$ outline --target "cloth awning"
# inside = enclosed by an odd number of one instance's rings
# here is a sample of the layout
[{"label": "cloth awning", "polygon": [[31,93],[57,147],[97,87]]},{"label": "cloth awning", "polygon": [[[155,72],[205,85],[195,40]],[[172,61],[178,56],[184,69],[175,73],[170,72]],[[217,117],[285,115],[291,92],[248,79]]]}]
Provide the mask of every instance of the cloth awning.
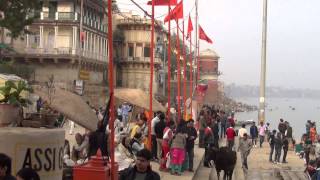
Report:
[{"label": "cloth awning", "polygon": [[75,94],[69,91],[59,88],[55,88],[54,91],[51,96],[51,104],[50,102],[50,98],[48,95],[48,91],[47,87],[33,86],[34,92],[36,94],[41,97],[42,97],[43,100],[48,102],[49,107],[61,113],[69,119],[89,130],[94,131],[97,127],[98,119],[96,115],[92,110],[90,106],[81,98],[81,96]]},{"label": "cloth awning", "polygon": [[[120,89],[115,89],[115,93],[114,96],[119,99],[121,100],[140,107],[145,109],[149,110],[149,94],[145,92],[140,89],[134,89],[122,88],[118,88]],[[159,103],[155,98],[152,98],[152,104],[153,108],[152,108],[154,112],[159,111],[165,112],[166,110],[166,108]]]}]

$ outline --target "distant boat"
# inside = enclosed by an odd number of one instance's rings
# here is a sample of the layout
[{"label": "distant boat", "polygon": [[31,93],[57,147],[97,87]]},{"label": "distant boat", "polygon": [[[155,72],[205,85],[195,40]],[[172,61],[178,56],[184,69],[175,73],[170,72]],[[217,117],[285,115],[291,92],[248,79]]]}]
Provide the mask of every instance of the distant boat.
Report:
[{"label": "distant boat", "polygon": [[253,124],[254,122],[254,120],[250,119],[251,120],[238,121],[234,124],[237,126],[242,126],[242,124],[249,125]]},{"label": "distant boat", "polygon": [[293,110],[295,110],[294,106],[292,109]]}]

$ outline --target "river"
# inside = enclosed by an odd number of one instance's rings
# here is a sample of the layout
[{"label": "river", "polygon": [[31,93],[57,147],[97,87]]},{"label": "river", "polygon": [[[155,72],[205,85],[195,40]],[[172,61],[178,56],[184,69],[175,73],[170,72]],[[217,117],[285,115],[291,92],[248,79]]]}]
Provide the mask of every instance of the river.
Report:
[{"label": "river", "polygon": [[[266,100],[267,104],[266,113],[266,122],[270,122],[271,129],[277,129],[278,124],[280,118],[282,118],[290,123],[293,128],[293,134],[295,139],[300,139],[301,135],[305,132],[305,125],[307,120],[316,121],[317,125],[318,132],[320,128],[320,123],[318,118],[320,118],[320,100],[315,99],[297,98],[296,99],[290,98],[271,98]],[[252,119],[257,122],[258,116],[258,111],[254,111],[252,112],[244,112],[236,113],[237,120],[245,120]],[[251,105],[259,105],[258,98],[236,98],[237,102],[242,102]]]}]

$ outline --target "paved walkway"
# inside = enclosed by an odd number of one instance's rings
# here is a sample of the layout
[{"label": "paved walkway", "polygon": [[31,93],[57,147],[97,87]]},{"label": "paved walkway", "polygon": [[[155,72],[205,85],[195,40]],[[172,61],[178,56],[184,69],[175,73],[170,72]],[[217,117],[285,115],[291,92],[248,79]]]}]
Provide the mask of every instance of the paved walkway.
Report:
[{"label": "paved walkway", "polygon": [[[269,162],[269,153],[270,149],[268,144],[264,142],[263,148],[253,148],[249,156],[248,160],[249,170],[245,176],[241,164],[241,160],[239,152],[237,154],[237,163],[234,171],[233,178],[235,180],[295,180],[302,180],[307,179],[303,172],[305,168],[304,163],[302,159],[295,155],[294,151],[288,151],[287,161],[290,163],[284,164],[274,164]],[[216,180],[217,178],[216,172],[214,168],[212,169],[206,168],[200,165],[198,172],[194,178],[194,180]],[[225,143],[223,140],[220,144],[223,146]]]},{"label": "paved walkway", "polygon": [[159,163],[152,162],[152,169],[160,174],[161,180],[193,180],[196,173],[200,166],[204,166],[202,165],[202,161],[204,156],[204,149],[202,148],[198,148],[198,145],[195,145],[194,154],[194,172],[185,171],[181,176],[171,175],[170,172],[165,172],[159,171]]}]

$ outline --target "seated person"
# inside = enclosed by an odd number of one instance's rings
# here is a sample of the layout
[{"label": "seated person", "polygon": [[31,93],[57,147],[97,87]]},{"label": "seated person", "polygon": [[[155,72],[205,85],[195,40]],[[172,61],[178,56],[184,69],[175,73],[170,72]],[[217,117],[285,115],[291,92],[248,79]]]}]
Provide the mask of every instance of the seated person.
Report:
[{"label": "seated person", "polygon": [[130,146],[131,151],[135,156],[140,150],[144,149],[144,144],[142,143],[143,139],[142,133],[138,132],[137,132],[132,140],[131,139]]},{"label": "seated person", "polygon": [[76,141],[76,145],[72,147],[72,160],[76,161],[75,162],[81,159],[82,160],[86,159],[87,157],[88,140],[87,136],[83,136],[79,133],[78,132],[75,136]]},{"label": "seated person", "polygon": [[129,148],[130,143],[130,139],[127,137],[123,137],[120,144],[117,147],[115,153],[115,160],[118,164],[119,165],[119,169],[117,170],[121,171],[129,167],[133,164],[134,160],[134,155],[130,152]]}]

